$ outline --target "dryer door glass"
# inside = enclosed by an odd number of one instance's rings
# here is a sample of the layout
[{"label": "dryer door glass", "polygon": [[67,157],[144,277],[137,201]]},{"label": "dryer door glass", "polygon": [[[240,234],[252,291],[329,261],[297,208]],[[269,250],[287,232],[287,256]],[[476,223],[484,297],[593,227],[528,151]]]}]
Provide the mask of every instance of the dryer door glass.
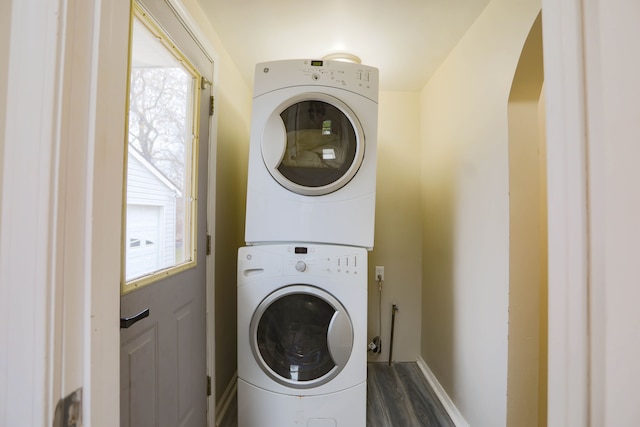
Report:
[{"label": "dryer door glass", "polygon": [[[299,388],[316,386],[330,380],[342,369],[351,350],[352,332],[350,322],[344,323],[334,319],[347,319],[340,304],[329,295],[325,298],[309,287],[302,285],[302,291],[272,295],[263,302],[256,312],[257,322],[252,330],[254,337],[254,351],[264,371],[280,383]],[[348,353],[336,348],[334,336],[340,336],[334,329],[342,329],[342,334],[348,337]]]},{"label": "dryer door glass", "polygon": [[323,195],[336,191],[348,183],[356,175],[364,156],[364,135],[360,124],[354,113],[343,103],[337,99],[325,94],[309,94],[290,99],[274,112],[267,122],[263,135],[263,156],[265,163],[271,174],[282,186],[293,192],[304,195]]},{"label": "dryer door glass", "polygon": [[344,113],[334,106],[322,101],[304,101],[292,105],[280,114],[286,129],[287,140],[285,152],[278,169],[282,175],[293,182],[306,187],[319,187],[328,185],[340,179],[349,169],[355,159],[357,144],[355,131],[350,121]]}]

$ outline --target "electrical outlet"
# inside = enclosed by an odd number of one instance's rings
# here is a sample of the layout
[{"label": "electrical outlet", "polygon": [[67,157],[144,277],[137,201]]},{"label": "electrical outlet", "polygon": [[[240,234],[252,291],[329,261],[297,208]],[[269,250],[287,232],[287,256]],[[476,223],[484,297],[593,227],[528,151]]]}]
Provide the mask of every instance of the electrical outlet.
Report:
[{"label": "electrical outlet", "polygon": [[376,266],[375,269],[375,280],[378,281],[384,281],[384,266]]}]

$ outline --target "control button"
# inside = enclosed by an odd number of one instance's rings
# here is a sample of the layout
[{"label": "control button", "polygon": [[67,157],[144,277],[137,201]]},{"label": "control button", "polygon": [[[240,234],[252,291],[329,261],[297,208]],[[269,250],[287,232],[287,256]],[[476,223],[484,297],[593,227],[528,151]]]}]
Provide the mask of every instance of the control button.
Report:
[{"label": "control button", "polygon": [[318,80],[320,79],[320,75],[315,73],[312,75],[312,79],[317,81]]},{"label": "control button", "polygon": [[301,261],[297,261],[295,265],[295,269],[300,272],[304,272],[305,271],[307,266],[305,262],[300,260]]}]

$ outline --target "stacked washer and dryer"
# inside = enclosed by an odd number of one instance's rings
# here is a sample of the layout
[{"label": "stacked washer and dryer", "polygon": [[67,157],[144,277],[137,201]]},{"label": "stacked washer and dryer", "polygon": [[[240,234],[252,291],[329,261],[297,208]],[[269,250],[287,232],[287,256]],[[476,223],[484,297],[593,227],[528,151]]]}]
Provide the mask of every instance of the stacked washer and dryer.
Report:
[{"label": "stacked washer and dryer", "polygon": [[238,427],[281,427],[296,426],[319,427],[365,427],[366,421],[367,251],[373,248],[374,229],[378,98],[378,69],[358,64],[323,60],[286,60],[257,64],[255,77],[248,175],[245,246],[239,249],[238,268]]}]

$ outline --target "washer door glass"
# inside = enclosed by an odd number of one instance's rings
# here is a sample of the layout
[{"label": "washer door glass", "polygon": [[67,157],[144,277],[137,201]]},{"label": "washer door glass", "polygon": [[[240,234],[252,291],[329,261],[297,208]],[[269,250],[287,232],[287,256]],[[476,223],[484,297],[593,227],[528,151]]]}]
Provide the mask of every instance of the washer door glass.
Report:
[{"label": "washer door glass", "polygon": [[316,287],[305,285],[292,285],[274,292],[262,302],[254,314],[252,321],[253,352],[263,371],[278,382],[296,388],[308,388],[320,385],[329,381],[339,373],[348,361],[353,343],[353,329],[345,309],[333,296]]},{"label": "washer door glass", "polygon": [[323,195],[337,190],[347,184],[359,170],[364,154],[364,137],[361,126],[354,113],[343,103],[337,99],[325,94],[306,94],[289,100],[283,104],[269,117],[263,136],[262,147],[265,163],[271,174],[280,184],[289,190],[304,195]]}]

